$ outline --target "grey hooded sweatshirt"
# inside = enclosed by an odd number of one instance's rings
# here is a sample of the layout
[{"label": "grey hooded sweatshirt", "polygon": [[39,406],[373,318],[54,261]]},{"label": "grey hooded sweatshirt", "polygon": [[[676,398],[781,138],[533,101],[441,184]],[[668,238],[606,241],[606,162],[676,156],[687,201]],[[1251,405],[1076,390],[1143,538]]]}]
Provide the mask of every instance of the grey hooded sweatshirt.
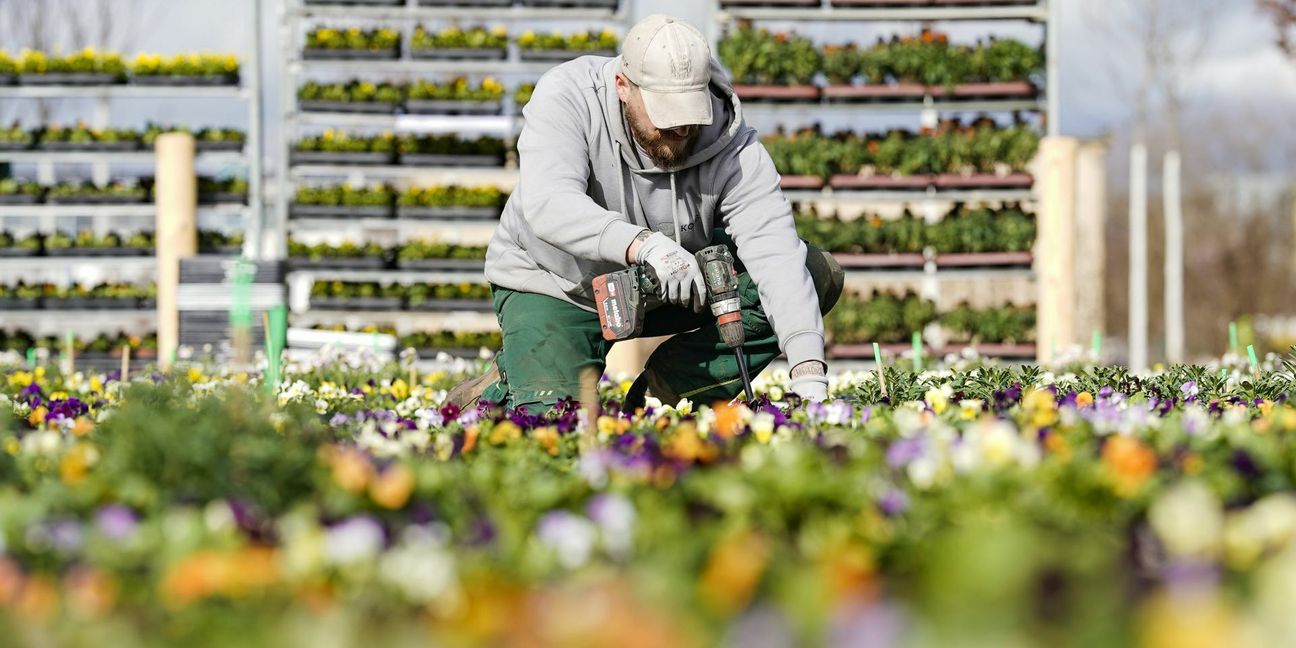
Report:
[{"label": "grey hooded sweatshirt", "polygon": [[713,124],[703,128],[684,167],[671,171],[657,168],[632,139],[614,83],[622,58],[584,56],[550,69],[539,80],[523,112],[525,125],[519,137],[520,181],[507,202],[488,249],[485,272],[490,283],[514,290],[549,295],[593,311],[592,281],[596,276],[626,267],[625,252],[637,234],[645,228],[667,234],[694,253],[710,244],[715,227],[724,227],[736,244],[737,256],[757,285],[762,305],[791,367],[805,360],[824,360],[823,324],[813,283],[805,264],[807,251],[795,229],[791,206],[780,191],[780,177],[754,129],[746,125],[726,72],[712,59]]}]

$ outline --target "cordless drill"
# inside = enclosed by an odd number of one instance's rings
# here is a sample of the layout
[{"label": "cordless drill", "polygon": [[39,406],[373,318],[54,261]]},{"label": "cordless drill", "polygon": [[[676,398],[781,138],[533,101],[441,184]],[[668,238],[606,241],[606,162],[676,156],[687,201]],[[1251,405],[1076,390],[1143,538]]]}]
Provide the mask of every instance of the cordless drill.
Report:
[{"label": "cordless drill", "polygon": [[[633,338],[641,333],[646,312],[660,303],[660,283],[650,266],[632,266],[627,269],[599,276],[593,280],[594,298],[604,338],[611,341]],[[706,301],[715,317],[722,339],[735,351],[748,400],[754,398],[742,348],[745,338],[742,322],[738,283],[733,256],[725,245],[713,245],[697,252],[695,256],[703,274],[706,291]]]}]

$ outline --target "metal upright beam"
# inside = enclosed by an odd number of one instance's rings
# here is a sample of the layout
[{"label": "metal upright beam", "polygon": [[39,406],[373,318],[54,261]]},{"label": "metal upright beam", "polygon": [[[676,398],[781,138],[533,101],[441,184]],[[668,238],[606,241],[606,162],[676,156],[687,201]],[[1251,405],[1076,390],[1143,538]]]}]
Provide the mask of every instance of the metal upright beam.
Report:
[{"label": "metal upright beam", "polygon": [[244,65],[243,77],[250,94],[247,109],[248,120],[247,141],[244,150],[248,166],[249,212],[244,224],[244,254],[254,260],[262,259],[263,255],[260,244],[265,230],[264,213],[262,123],[262,4],[261,0],[251,0],[253,27],[251,31],[251,46],[248,64]]}]

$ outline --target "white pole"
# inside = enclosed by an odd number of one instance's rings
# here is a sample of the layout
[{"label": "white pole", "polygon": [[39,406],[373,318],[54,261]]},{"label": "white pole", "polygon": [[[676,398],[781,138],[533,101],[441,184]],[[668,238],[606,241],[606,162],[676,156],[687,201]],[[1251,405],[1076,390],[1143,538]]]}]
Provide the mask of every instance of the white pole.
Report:
[{"label": "white pole", "polygon": [[1131,147],[1130,192],[1129,214],[1130,224],[1129,319],[1129,367],[1134,370],[1142,370],[1147,367],[1148,347],[1148,309],[1147,200],[1147,148],[1141,141]]},{"label": "white pole", "polygon": [[1180,178],[1181,160],[1178,151],[1172,150],[1165,155],[1163,174],[1163,194],[1165,218],[1165,253],[1164,266],[1165,296],[1164,300],[1166,347],[1167,361],[1171,363],[1183,362],[1184,356],[1184,296],[1183,219],[1182,212]]}]

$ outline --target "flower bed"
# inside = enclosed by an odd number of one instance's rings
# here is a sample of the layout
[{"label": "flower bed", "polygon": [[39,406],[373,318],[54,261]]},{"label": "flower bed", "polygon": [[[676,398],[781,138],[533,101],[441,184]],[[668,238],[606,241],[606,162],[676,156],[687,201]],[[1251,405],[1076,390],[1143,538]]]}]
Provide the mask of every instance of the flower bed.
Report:
[{"label": "flower bed", "polygon": [[833,377],[834,401],[802,405],[787,397],[784,378],[759,381],[758,401],[708,407],[686,402],[630,413],[618,409],[625,385],[603,381],[604,416],[586,422],[571,403],[542,416],[487,407],[464,412],[440,402],[454,375],[420,373],[364,355],[323,356],[288,365],[283,381],[266,397],[257,374],[193,363],[122,386],[109,372],[64,376],[50,367],[8,369],[0,382],[0,410],[11,414],[0,436],[0,494],[6,590],[0,614],[25,634],[134,646],[155,639],[197,646],[308,643],[325,619],[348,618],[325,632],[344,644],[397,633],[431,643],[583,645],[717,645],[738,637],[778,633],[789,645],[817,644],[828,634],[845,639],[880,638],[894,645],[1008,645],[1026,633],[1095,638],[1097,645],[1180,645],[1185,628],[1203,645],[1284,645],[1296,508],[1290,467],[1296,459],[1296,411],[1288,402],[1296,375],[1274,357],[1252,371],[1234,361],[1137,375],[1117,367],[1005,368],[975,363],[918,374],[888,366],[885,398],[872,372]]}]

